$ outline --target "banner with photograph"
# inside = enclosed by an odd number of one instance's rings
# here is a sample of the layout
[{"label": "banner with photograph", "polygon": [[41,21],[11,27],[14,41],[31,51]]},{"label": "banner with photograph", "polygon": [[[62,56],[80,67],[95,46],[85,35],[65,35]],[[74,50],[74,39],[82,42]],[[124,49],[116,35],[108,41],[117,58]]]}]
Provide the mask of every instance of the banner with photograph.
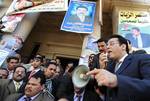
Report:
[{"label": "banner with photograph", "polygon": [[68,7],[68,0],[14,0],[10,6],[6,14],[8,15],[12,14],[21,13],[26,13],[41,12],[51,12],[62,11],[66,11]]},{"label": "banner with photograph", "polygon": [[82,48],[82,53],[83,53],[80,58],[79,64],[85,65],[88,66],[89,58],[90,55],[93,54],[97,54],[99,52],[97,44],[97,40],[99,40],[91,35],[87,35],[85,38],[85,44],[83,44],[85,48],[83,50]]},{"label": "banner with photograph", "polygon": [[150,37],[150,16],[149,12],[145,11],[134,11],[126,10],[122,10],[120,11],[119,12],[119,18],[118,33],[119,33],[129,40],[130,40],[133,47],[146,50],[148,52],[150,52],[150,41],[149,43]]},{"label": "banner with photograph", "polygon": [[8,33],[14,32],[16,28],[19,23],[20,22],[21,22],[23,18],[25,15],[26,14],[17,14],[13,15],[7,15],[3,16],[0,20],[0,32],[3,32],[1,33],[6,32],[10,32]]},{"label": "banner with photograph", "polygon": [[23,39],[19,36],[16,34],[11,35],[7,34],[9,35],[5,34],[7,35],[3,35],[0,41],[0,49],[3,50],[7,51],[8,52],[13,55],[13,51],[14,52],[20,49],[23,45]]},{"label": "banner with photograph", "polygon": [[[23,45],[23,39],[19,36],[16,34],[11,35],[13,34],[6,34],[2,36],[0,42],[0,55],[1,53],[0,58],[0,66],[1,66],[8,56],[15,56],[17,51],[19,51]],[[5,66],[4,64],[2,67]]]},{"label": "banner with photograph", "polygon": [[66,13],[63,21],[61,26],[61,30],[72,32],[81,33],[92,33],[94,29],[94,19],[96,4],[95,2],[84,1],[80,1],[80,0],[78,1],[70,1],[69,7],[67,12]]},{"label": "banner with photograph", "polygon": [[9,54],[10,53],[4,50],[1,50],[0,48],[0,55],[1,53],[0,58],[0,66],[1,66]]}]

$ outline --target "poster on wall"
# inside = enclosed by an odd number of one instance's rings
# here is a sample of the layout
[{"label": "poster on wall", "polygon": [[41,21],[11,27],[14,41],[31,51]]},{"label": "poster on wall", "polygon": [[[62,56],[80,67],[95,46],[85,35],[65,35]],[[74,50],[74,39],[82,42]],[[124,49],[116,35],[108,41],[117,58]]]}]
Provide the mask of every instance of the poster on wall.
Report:
[{"label": "poster on wall", "polygon": [[4,15],[0,20],[0,32],[3,32],[1,33],[6,32],[10,33],[14,32],[17,26],[22,20],[24,18],[25,14],[16,14],[14,15]]},{"label": "poster on wall", "polygon": [[41,12],[51,12],[62,11],[66,11],[68,7],[68,0],[14,0],[10,6],[6,14],[8,15],[12,14],[21,13],[26,13]]},{"label": "poster on wall", "polygon": [[23,45],[23,39],[19,36],[16,35],[18,34],[9,35],[5,34],[7,35],[3,35],[0,41],[0,49],[5,51],[9,52],[9,55],[13,55],[11,56],[15,55],[15,51],[19,50]]},{"label": "poster on wall", "polygon": [[1,66],[9,54],[10,53],[4,50],[1,50],[0,48],[0,55],[1,53],[0,58],[0,66]]},{"label": "poster on wall", "polygon": [[118,33],[119,33],[126,38],[131,41],[131,43],[134,48],[143,49],[147,51],[149,54],[150,50],[150,41],[149,43],[150,37],[150,14],[148,12],[144,11],[134,11],[123,10],[119,11],[119,18]]},{"label": "poster on wall", "polygon": [[97,40],[99,40],[91,35],[87,35],[86,37],[86,41],[85,45],[84,43],[85,47],[82,51],[82,54],[81,54],[79,63],[80,65],[84,65],[88,66],[89,58],[90,55],[93,54],[97,54],[99,52],[97,44]]},{"label": "poster on wall", "polygon": [[80,0],[78,1],[70,1],[69,7],[67,12],[66,13],[63,21],[61,26],[61,30],[72,32],[81,33],[92,33],[94,29],[94,19],[96,4],[95,2],[84,1],[80,1]]}]

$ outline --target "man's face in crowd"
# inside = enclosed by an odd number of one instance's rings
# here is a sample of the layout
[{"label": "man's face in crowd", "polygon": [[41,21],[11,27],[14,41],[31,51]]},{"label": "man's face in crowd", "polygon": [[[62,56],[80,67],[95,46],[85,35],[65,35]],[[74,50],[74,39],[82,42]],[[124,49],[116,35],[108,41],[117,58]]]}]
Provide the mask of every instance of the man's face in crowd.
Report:
[{"label": "man's face in crowd", "polygon": [[99,42],[97,43],[98,47],[100,53],[104,53],[103,52],[105,53],[107,49],[106,44],[104,41],[103,42]]},{"label": "man's face in crowd", "polygon": [[122,56],[124,52],[127,52],[125,50],[126,48],[124,44],[120,45],[118,39],[119,38],[111,38],[108,42],[107,44],[109,45],[107,45],[108,57],[115,60],[119,60]]},{"label": "man's face in crowd", "polygon": [[11,59],[8,63],[8,68],[9,70],[13,70],[16,65],[18,64],[18,60],[14,59]]},{"label": "man's face in crowd", "polygon": [[41,91],[42,91],[44,87],[42,87],[44,86],[40,84],[41,79],[39,78],[37,79],[33,77],[31,77],[31,78],[28,82],[25,88],[25,94],[27,97],[31,97],[36,95],[37,94]]},{"label": "man's face in crowd", "polygon": [[5,70],[0,69],[0,78],[5,79],[7,79],[8,74],[9,73]]},{"label": "man's face in crowd", "polygon": [[31,64],[34,68],[38,68],[42,63],[41,60],[37,59],[34,59],[32,63]]},{"label": "man's face in crowd", "polygon": [[26,74],[25,73],[25,69],[21,67],[18,67],[15,71],[13,75],[13,79],[16,81],[20,81],[24,79],[22,78],[24,78]]},{"label": "man's face in crowd", "polygon": [[51,64],[45,69],[45,75],[47,78],[51,78],[55,75],[57,67],[55,66],[57,65]]}]

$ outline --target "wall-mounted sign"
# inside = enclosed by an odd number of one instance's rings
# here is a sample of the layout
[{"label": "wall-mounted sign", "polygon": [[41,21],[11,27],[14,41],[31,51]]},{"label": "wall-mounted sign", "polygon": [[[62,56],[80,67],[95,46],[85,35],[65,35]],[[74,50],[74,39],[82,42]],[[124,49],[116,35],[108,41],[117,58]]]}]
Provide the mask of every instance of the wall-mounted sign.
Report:
[{"label": "wall-mounted sign", "polygon": [[94,2],[84,1],[80,1],[81,0],[77,1],[70,1],[69,7],[67,12],[64,18],[63,22],[61,26],[61,30],[73,32],[82,33],[92,33],[94,29],[94,19],[95,11],[96,3]]}]

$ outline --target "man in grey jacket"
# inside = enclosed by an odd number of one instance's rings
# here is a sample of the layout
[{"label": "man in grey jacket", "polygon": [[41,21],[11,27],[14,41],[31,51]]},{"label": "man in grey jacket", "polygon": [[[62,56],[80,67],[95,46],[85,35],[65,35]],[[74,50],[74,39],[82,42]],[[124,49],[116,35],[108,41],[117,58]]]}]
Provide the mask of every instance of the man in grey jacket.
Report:
[{"label": "man in grey jacket", "polygon": [[36,74],[32,76],[29,80],[25,88],[24,94],[14,94],[9,96],[4,100],[7,101],[54,101],[54,99],[42,90],[44,90],[45,78],[45,76],[43,75]]}]

